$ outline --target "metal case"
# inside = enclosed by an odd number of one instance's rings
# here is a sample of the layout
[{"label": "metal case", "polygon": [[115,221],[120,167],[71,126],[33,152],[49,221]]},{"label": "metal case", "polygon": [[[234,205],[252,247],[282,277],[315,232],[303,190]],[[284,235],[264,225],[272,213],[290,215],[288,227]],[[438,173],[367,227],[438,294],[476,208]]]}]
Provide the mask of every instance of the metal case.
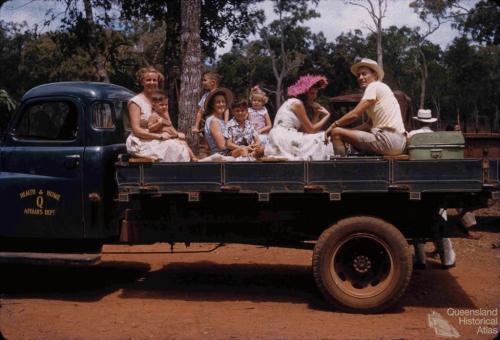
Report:
[{"label": "metal case", "polygon": [[438,132],[417,134],[409,139],[407,148],[409,153],[410,160],[448,159],[464,159],[465,140],[463,134],[460,132],[453,132],[442,131]]}]

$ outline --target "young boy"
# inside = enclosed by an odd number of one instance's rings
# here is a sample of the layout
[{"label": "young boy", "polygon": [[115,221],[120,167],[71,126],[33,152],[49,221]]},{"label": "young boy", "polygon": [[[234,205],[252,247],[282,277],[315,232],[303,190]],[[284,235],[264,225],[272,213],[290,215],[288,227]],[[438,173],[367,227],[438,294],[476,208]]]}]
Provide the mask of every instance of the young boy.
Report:
[{"label": "young boy", "polygon": [[254,128],[252,124],[248,119],[248,105],[246,100],[238,100],[232,105],[231,110],[233,117],[229,120],[225,134],[225,138],[227,139],[227,148],[230,150],[233,157],[248,156],[257,157],[260,155],[262,150],[259,138],[258,133]]},{"label": "young boy", "polygon": [[[203,130],[199,128],[204,114],[204,107],[205,101],[209,93],[215,89],[219,87],[220,76],[217,73],[209,71],[204,74],[202,78],[202,88],[206,91],[203,95],[198,104],[198,108],[196,112],[196,116],[194,125],[192,128],[192,133],[199,133]],[[227,122],[229,118],[229,114],[227,111],[224,118],[225,122]]]}]

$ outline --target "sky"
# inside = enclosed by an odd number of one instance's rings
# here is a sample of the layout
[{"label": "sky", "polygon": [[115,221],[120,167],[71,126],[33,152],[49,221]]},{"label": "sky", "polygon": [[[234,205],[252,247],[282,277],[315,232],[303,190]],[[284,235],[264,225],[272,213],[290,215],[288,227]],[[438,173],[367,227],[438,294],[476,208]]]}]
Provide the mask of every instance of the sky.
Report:
[{"label": "sky", "polygon": [[[316,10],[320,13],[322,17],[309,20],[304,24],[309,26],[313,33],[323,32],[329,41],[334,41],[341,33],[359,29],[365,34],[369,32],[367,26],[373,24],[367,12],[359,7],[345,4],[343,0],[321,0]],[[29,25],[42,24],[44,20],[44,15],[49,8],[62,8],[62,4],[49,0],[10,0],[0,10],[0,20],[19,22],[26,21]],[[405,25],[412,27],[421,26],[422,22],[409,6],[410,0],[389,0],[386,16],[383,20],[384,29],[392,25],[400,27]],[[438,44],[444,49],[458,34],[449,24],[441,27],[433,34],[429,38],[433,43]],[[261,8],[265,11],[268,22],[275,18],[271,1],[266,1],[256,7]],[[230,50],[231,44],[227,43],[225,47],[217,50],[218,55]],[[465,0],[467,7],[473,7],[477,0]]]}]

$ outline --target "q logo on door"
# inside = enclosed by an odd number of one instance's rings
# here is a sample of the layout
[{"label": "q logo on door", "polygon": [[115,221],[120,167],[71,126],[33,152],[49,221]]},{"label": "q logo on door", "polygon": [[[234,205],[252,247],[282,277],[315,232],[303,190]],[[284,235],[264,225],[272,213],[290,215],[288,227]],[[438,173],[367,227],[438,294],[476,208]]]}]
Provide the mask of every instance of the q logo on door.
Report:
[{"label": "q logo on door", "polygon": [[29,206],[24,208],[23,212],[25,215],[44,216],[56,216],[56,209],[54,208],[46,207],[46,203],[49,207],[52,202],[58,202],[62,196],[60,194],[54,191],[48,190],[44,191],[43,189],[28,189],[19,193],[20,199],[30,201]]},{"label": "q logo on door", "polygon": [[36,197],[36,204],[37,208],[42,209],[43,209],[43,205],[44,201],[42,194],[43,196],[43,192],[42,191],[38,194],[40,195]]}]

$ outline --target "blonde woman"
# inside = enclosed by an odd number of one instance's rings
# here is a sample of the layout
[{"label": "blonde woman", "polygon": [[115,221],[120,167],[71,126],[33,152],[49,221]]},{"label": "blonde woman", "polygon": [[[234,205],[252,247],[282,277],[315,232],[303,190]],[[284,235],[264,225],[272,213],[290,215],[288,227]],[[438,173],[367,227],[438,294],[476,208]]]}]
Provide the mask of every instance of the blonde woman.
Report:
[{"label": "blonde woman", "polygon": [[188,149],[183,147],[183,151],[179,153],[178,141],[170,137],[172,137],[168,132],[160,131],[155,133],[148,130],[148,122],[152,114],[153,97],[164,77],[158,70],[153,67],[149,66],[140,69],[137,73],[137,81],[143,88],[142,92],[130,99],[128,103],[128,108],[132,132],[128,137],[126,143],[127,151],[132,154],[137,156],[150,158],[154,160],[169,162],[188,162],[191,158]]}]

